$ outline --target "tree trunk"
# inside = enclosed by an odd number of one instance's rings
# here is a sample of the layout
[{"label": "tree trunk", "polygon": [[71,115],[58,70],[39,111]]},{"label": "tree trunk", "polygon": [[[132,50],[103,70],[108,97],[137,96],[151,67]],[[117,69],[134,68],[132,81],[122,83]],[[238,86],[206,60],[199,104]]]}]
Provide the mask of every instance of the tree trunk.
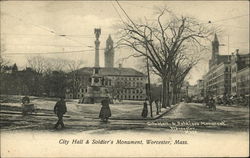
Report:
[{"label": "tree trunk", "polygon": [[172,103],[173,105],[177,103],[177,95],[178,91],[177,93],[177,87],[175,83],[173,85],[173,91],[172,95],[173,93],[172,98]]},{"label": "tree trunk", "polygon": [[168,78],[166,81],[166,107],[170,107],[170,100],[171,96],[170,91],[170,84]]},{"label": "tree trunk", "polygon": [[167,92],[166,93],[167,89],[167,79],[166,78],[162,78],[162,108],[166,108],[166,104]]}]

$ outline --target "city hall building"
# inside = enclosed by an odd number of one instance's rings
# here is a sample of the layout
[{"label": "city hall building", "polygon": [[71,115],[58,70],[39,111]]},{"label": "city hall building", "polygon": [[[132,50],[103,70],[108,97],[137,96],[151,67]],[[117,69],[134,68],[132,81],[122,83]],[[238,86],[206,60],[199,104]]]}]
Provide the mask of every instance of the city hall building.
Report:
[{"label": "city hall building", "polygon": [[85,67],[69,73],[68,77],[68,81],[70,84],[67,89],[65,94],[66,98],[70,98],[79,99],[84,103],[96,103],[101,102],[101,100],[108,97],[113,100],[142,100],[146,99],[146,86],[147,76],[140,72],[132,68],[126,68],[119,64],[119,67],[114,67],[114,52],[113,41],[110,35],[106,42],[106,48],[104,54],[104,63],[105,67],[99,67],[99,43],[100,29],[95,29],[96,38],[95,45],[96,49],[95,54],[95,67]]}]

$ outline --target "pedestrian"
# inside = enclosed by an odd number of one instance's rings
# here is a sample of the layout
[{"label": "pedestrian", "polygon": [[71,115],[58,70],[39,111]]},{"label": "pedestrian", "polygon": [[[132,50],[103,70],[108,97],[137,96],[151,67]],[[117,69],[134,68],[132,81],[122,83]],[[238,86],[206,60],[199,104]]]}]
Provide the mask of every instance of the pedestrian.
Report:
[{"label": "pedestrian", "polygon": [[63,116],[67,111],[66,102],[64,101],[64,97],[61,97],[59,101],[55,104],[54,109],[54,113],[57,115],[58,119],[57,123],[56,123],[54,128],[57,129],[60,124],[62,129],[63,128],[65,127],[63,121]]},{"label": "pedestrian", "polygon": [[159,100],[157,99],[155,100],[156,110],[156,115],[160,114],[159,113],[159,102],[158,104]]},{"label": "pedestrian", "polygon": [[107,99],[105,99],[101,101],[102,106],[99,114],[99,117],[102,121],[107,122],[108,122],[109,117],[111,117],[111,111],[109,105],[109,100]]},{"label": "pedestrian", "polygon": [[145,100],[142,112],[141,116],[144,118],[146,118],[148,114],[148,111],[147,104],[146,100]]},{"label": "pedestrian", "polygon": [[215,100],[212,96],[210,99],[210,103],[209,108],[214,111],[216,110]]},{"label": "pedestrian", "polygon": [[204,99],[205,106],[208,106],[209,102],[209,96],[207,94],[206,97]]}]

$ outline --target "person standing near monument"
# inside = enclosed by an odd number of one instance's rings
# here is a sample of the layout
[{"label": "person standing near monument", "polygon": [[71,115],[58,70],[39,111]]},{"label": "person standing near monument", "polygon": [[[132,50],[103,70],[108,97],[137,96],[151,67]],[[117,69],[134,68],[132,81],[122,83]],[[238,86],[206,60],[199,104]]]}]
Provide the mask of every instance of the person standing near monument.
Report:
[{"label": "person standing near monument", "polygon": [[99,114],[99,119],[100,117],[102,121],[107,122],[109,118],[110,116],[111,118],[111,111],[109,105],[109,100],[107,99],[105,99],[101,101],[102,106]]},{"label": "person standing near monument", "polygon": [[63,121],[63,116],[67,111],[66,102],[64,101],[64,97],[60,97],[62,98],[55,104],[54,109],[54,113],[57,115],[58,119],[57,123],[55,124],[54,128],[57,129],[60,124],[63,129],[65,127]]},{"label": "person standing near monument", "polygon": [[141,116],[144,118],[146,118],[148,114],[147,101],[145,100],[142,112]]}]

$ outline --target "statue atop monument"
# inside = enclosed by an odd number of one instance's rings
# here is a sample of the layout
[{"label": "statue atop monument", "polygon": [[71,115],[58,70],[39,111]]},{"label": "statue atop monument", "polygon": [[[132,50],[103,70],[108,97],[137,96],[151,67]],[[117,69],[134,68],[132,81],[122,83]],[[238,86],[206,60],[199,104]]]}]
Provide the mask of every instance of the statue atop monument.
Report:
[{"label": "statue atop monument", "polygon": [[95,28],[94,31],[96,38],[96,40],[98,40],[101,33],[101,29],[99,28]]},{"label": "statue atop monument", "polygon": [[95,28],[94,31],[96,39],[95,42],[95,67],[99,67],[99,49],[100,43],[99,38],[101,33],[101,29],[99,28]]}]

